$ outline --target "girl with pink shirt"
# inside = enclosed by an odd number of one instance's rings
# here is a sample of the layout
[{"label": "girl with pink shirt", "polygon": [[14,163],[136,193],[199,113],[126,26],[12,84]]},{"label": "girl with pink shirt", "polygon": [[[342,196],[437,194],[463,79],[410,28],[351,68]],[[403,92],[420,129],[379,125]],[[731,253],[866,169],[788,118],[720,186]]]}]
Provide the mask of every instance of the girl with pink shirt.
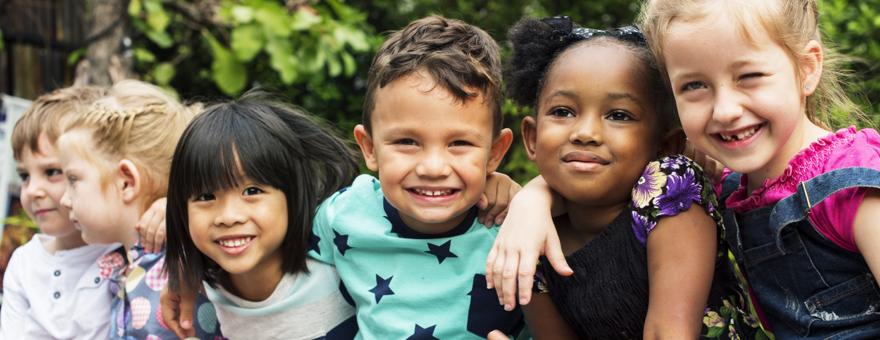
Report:
[{"label": "girl with pink shirt", "polygon": [[[880,293],[875,276],[880,273],[880,135],[875,130],[852,127],[832,131],[829,117],[833,111],[861,114],[844,93],[835,57],[822,42],[816,1],[761,1],[649,0],[643,8],[644,30],[659,66],[672,91],[685,133],[696,148],[729,168],[718,188],[728,244],[752,291],[757,310],[766,328],[772,329],[778,339],[880,339]],[[550,263],[563,275],[571,273],[560,253],[553,228],[534,228],[534,223],[546,225],[550,211],[516,209],[521,206],[535,207],[539,198],[546,207],[548,195],[532,189],[547,189],[538,185],[526,187],[512,203],[510,216],[499,234],[487,265],[487,277],[495,275],[500,297],[513,299],[513,279],[520,276],[520,303],[528,303],[531,272],[537,254],[545,251]]]}]

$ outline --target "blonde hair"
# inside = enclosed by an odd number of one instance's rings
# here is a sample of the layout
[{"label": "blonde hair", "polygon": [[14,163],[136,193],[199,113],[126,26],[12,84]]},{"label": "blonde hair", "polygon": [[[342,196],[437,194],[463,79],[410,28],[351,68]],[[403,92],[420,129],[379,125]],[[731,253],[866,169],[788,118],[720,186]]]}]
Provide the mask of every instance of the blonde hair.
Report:
[{"label": "blonde hair", "polygon": [[[756,44],[755,35],[767,34],[783,48],[795,66],[799,66],[804,56],[803,49],[809,41],[814,40],[820,44],[824,56],[821,80],[815,92],[807,98],[806,116],[815,124],[825,128],[836,126],[835,122],[848,123],[855,119],[865,121],[865,112],[849,98],[843,86],[843,81],[852,77],[851,72],[844,71],[841,66],[847,59],[830,48],[823,42],[821,30],[818,25],[819,14],[816,0],[733,0],[717,1],[695,0],[645,0],[640,16],[643,23],[643,30],[668,86],[669,81],[663,49],[663,41],[672,22],[693,20],[702,18],[714,12],[727,14],[740,29],[740,33],[749,43]],[[800,84],[800,72],[795,72]],[[834,116],[844,116],[842,120]]]},{"label": "blonde hair", "polygon": [[144,209],[157,199],[166,196],[171,161],[177,142],[187,125],[202,108],[201,104],[195,104],[188,107],[179,102],[174,95],[156,86],[134,80],[124,80],[111,87],[106,96],[96,101],[68,124],[66,132],[75,131],[91,132],[91,140],[71,142],[73,148],[100,169],[103,189],[110,183],[110,175],[120,160],[127,159],[134,163],[141,175],[142,189]]},{"label": "blonde hair", "polygon": [[71,87],[59,89],[39,97],[28,107],[16,124],[11,137],[14,159],[20,162],[24,146],[28,146],[31,152],[40,152],[38,140],[41,133],[45,135],[50,143],[55,144],[67,120],[83,108],[105,95],[107,89],[91,86]]}]

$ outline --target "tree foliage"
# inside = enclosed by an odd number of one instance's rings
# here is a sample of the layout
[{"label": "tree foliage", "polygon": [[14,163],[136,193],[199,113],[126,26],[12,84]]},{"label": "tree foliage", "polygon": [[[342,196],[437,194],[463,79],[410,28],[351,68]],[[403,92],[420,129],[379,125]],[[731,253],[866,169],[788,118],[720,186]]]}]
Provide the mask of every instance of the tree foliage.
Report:
[{"label": "tree foliage", "polygon": [[[368,68],[373,55],[389,31],[398,30],[413,20],[433,14],[459,19],[483,28],[501,44],[503,57],[509,55],[510,47],[506,40],[506,29],[524,15],[536,16],[567,15],[585,27],[606,28],[626,25],[635,21],[639,8],[639,0],[599,0],[573,3],[569,1],[499,0],[364,0],[359,2],[339,0],[305,1],[289,0],[131,0],[129,10],[135,31],[133,52],[136,69],[146,80],[178,91],[183,97],[209,101],[236,96],[255,85],[272,88],[282,93],[292,102],[335,123],[342,134],[350,137],[352,128],[360,122]],[[842,52],[862,58],[848,65],[868,81],[851,83],[852,92],[869,113],[875,112],[880,106],[868,107],[880,97],[880,84],[876,67],[880,59],[880,14],[880,0],[819,0],[823,27]],[[522,183],[538,174],[537,167],[527,159],[520,136],[521,119],[533,112],[518,109],[508,102],[504,105],[505,125],[513,130],[517,138],[500,169]]]}]

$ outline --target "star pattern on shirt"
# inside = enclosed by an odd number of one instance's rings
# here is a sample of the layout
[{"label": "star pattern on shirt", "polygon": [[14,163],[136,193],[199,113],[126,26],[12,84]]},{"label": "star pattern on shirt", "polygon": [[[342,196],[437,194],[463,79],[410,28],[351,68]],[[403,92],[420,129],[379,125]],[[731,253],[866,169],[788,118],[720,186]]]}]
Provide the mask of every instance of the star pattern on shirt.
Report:
[{"label": "star pattern on shirt", "polygon": [[390,289],[390,283],[394,276],[389,277],[388,279],[384,279],[377,274],[376,277],[377,285],[373,288],[368,291],[375,295],[376,303],[378,304],[382,298],[387,295],[392,295],[396,294]]},{"label": "star pattern on shirt", "polygon": [[415,327],[414,334],[407,338],[406,340],[440,340],[432,335],[436,327],[436,325],[425,328],[422,327],[416,323]]},{"label": "star pattern on shirt", "polygon": [[348,239],[350,235],[342,235],[334,229],[334,233],[336,236],[333,241],[340,253],[344,256],[346,251],[353,248],[347,244]]},{"label": "star pattern on shirt", "polygon": [[431,243],[427,243],[429,250],[424,252],[436,256],[440,265],[447,258],[457,258],[457,255],[456,255],[450,251],[451,244],[451,239],[439,246]]},{"label": "star pattern on shirt", "polygon": [[387,216],[384,216],[389,222],[391,225],[391,233],[394,233],[398,235],[398,237],[401,237],[401,227],[398,225],[390,221],[392,220],[386,215]]},{"label": "star pattern on shirt", "polygon": [[313,233],[311,234],[310,234],[308,246],[308,251],[312,251],[313,249],[319,256],[321,253],[321,251],[319,247],[320,237],[319,237]]}]

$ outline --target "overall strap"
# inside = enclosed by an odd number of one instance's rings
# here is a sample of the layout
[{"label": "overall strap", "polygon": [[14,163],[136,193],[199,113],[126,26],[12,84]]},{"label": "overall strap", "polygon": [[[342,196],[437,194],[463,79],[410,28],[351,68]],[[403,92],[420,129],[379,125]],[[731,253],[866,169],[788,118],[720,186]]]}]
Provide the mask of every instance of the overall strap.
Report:
[{"label": "overall strap", "polygon": [[861,167],[849,167],[835,170],[822,174],[804,182],[800,182],[797,186],[797,191],[793,194],[780,200],[773,209],[769,221],[771,227],[776,229],[776,243],[780,252],[784,255],[785,251],[780,237],[783,230],[786,226],[805,219],[809,216],[811,209],[830,196],[842,190],[859,187],[875,188],[880,189],[880,171],[871,168]]},{"label": "overall strap", "polygon": [[721,193],[719,193],[719,204],[726,210],[726,201],[739,187],[741,183],[741,173],[735,173],[731,173],[724,178],[722,182]]}]

